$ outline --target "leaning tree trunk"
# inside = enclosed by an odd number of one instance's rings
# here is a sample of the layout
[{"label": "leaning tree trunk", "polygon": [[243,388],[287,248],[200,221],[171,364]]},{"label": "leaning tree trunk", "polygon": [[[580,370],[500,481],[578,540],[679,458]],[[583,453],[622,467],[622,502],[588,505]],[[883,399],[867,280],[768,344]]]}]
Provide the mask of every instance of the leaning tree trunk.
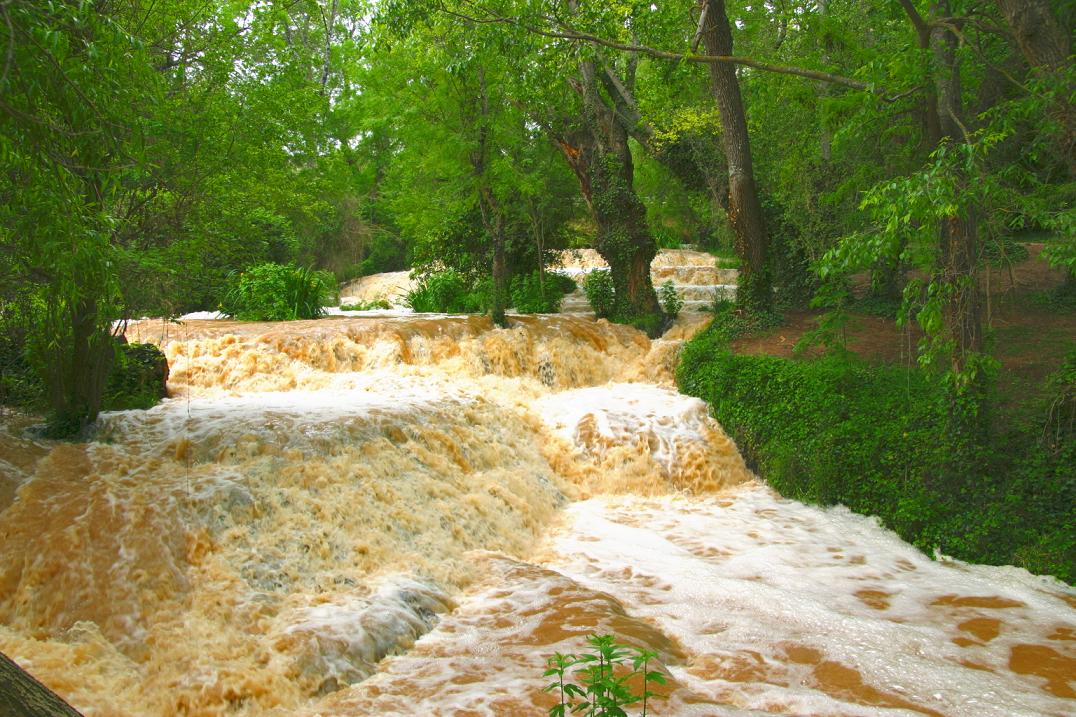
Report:
[{"label": "leaning tree trunk", "polygon": [[2,653],[0,653],[0,715],[7,717],[81,717],[81,714]]},{"label": "leaning tree trunk", "polygon": [[728,173],[724,163],[724,158],[716,138],[705,136],[688,137],[687,142],[687,153],[680,147],[662,146],[655,141],[655,130],[642,115],[635,97],[635,62],[632,56],[624,76],[619,75],[611,65],[605,64],[599,75],[601,82],[612,101],[612,105],[617,119],[627,131],[651,157],[668,169],[686,188],[706,190],[716,214],[718,210],[725,212],[728,207]]},{"label": "leaning tree trunk", "polygon": [[[719,112],[729,176],[729,218],[733,231],[735,248],[742,263],[737,292],[737,303],[746,310],[755,312],[772,310],[772,278],[768,258],[768,241],[754,177],[749,138],[744,108],[734,65],[727,63],[709,63],[712,90]],[[733,40],[723,0],[701,0],[700,34],[708,55],[728,56],[733,54]]]}]

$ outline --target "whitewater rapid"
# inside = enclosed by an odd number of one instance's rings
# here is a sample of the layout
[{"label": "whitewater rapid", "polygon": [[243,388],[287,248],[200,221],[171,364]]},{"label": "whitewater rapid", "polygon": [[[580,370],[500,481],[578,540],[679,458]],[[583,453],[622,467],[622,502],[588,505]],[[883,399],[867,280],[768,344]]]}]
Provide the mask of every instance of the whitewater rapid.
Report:
[{"label": "whitewater rapid", "polygon": [[274,324],[204,321],[135,323],[127,336],[160,344],[171,362],[171,397],[154,409],[103,414],[92,440],[56,444],[30,438],[23,419],[6,418],[0,431],[0,648],[89,716],[225,715],[544,715],[551,703],[541,671],[552,652],[578,652],[588,634],[607,633],[657,652],[670,687],[652,715],[1066,715],[1074,710],[1076,592],[1056,581],[1019,570],[931,560],[863,516],[783,500],[756,479],[701,401],[677,393],[671,373],[679,346],[700,324],[693,318],[655,342],[628,328],[577,316],[514,317],[510,329],[495,329],[486,318],[377,315]]}]

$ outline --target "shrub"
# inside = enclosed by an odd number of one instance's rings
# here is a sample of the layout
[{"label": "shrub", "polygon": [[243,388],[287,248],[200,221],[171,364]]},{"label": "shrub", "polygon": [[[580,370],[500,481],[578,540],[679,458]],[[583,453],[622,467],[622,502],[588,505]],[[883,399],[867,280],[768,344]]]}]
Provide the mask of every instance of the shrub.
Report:
[{"label": "shrub", "polygon": [[[942,381],[918,368],[871,366],[845,351],[806,361],[733,354],[728,340],[743,328],[726,325],[719,316],[714,326],[689,342],[683,351],[677,377],[681,390],[709,401],[714,416],[736,442],[748,463],[783,496],[820,504],[840,503],[859,513],[878,516],[886,526],[929,554],[936,549],[961,559],[994,564],[1015,564],[1072,582],[1076,577],[1076,488],[1071,467],[1076,464],[1076,442],[1068,413],[1048,420],[1049,440],[1044,440],[1042,422],[1023,425],[1005,423],[996,434],[974,437],[953,429],[948,394]],[[1064,407],[1065,388],[1053,405]],[[1054,383],[1065,386],[1064,369]]]},{"label": "shrub", "polygon": [[334,293],[331,275],[292,265],[266,263],[254,266],[239,274],[229,276],[229,286],[220,307],[221,313],[240,320],[261,321],[278,321],[317,318],[323,314],[323,306],[330,301]]},{"label": "shrub", "polygon": [[386,232],[382,232],[374,235],[368,246],[368,254],[359,262],[351,264],[341,271],[337,271],[337,279],[339,283],[344,283],[363,276],[387,272],[402,271],[406,266],[406,244],[402,239]]},{"label": "shrub", "polygon": [[442,271],[430,273],[421,277],[417,286],[407,295],[406,302],[415,312],[452,313],[478,313],[488,311],[492,302],[492,283],[488,280],[472,282],[455,270],[447,269]]},{"label": "shrub", "polygon": [[156,345],[135,343],[120,345],[116,360],[112,367],[104,399],[104,409],[111,410],[144,409],[150,408],[167,396],[167,381],[169,374],[169,369],[166,356]]},{"label": "shrub", "polygon": [[611,273],[607,270],[597,270],[589,273],[584,277],[583,286],[586,298],[597,318],[608,318],[612,315],[615,305],[615,293]]},{"label": "shrub", "polygon": [[566,294],[573,292],[577,284],[569,278],[555,273],[546,273],[541,279],[537,271],[530,274],[514,277],[511,282],[509,292],[513,308],[520,313],[555,313],[559,311],[561,301]]},{"label": "shrub", "polygon": [[[625,715],[624,707],[640,704],[642,717],[647,717],[649,698],[662,696],[649,691],[650,684],[667,684],[662,672],[649,669],[649,662],[658,656],[651,651],[618,644],[612,636],[591,635],[586,639],[592,649],[581,655],[555,653],[548,661],[544,676],[557,678],[545,688],[545,692],[557,692],[559,702],[549,710],[549,717],[562,717],[578,713],[591,717],[613,717]],[[642,694],[635,694],[628,683],[634,678],[642,678]],[[566,677],[570,670],[580,677],[578,685]]]},{"label": "shrub", "polygon": [[339,308],[343,311],[359,311],[382,310],[392,309],[391,303],[384,298],[380,298],[369,301],[353,304],[341,305]]},{"label": "shrub", "polygon": [[666,314],[671,317],[677,317],[683,307],[683,301],[679,296],[673,283],[671,280],[666,280],[659,289],[659,299],[663,309]]}]

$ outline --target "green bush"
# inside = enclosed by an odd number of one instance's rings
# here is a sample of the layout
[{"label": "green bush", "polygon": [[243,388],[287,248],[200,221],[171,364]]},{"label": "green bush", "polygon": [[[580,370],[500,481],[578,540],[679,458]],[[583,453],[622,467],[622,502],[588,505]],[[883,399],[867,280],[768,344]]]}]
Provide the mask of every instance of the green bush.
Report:
[{"label": "green bush", "polygon": [[589,273],[585,276],[583,283],[584,292],[589,303],[597,318],[609,318],[612,314],[615,307],[615,295],[614,286],[610,272],[606,270],[597,270]]},{"label": "green bush", "polygon": [[375,235],[370,242],[367,255],[360,261],[350,265],[345,269],[337,273],[337,279],[339,283],[344,283],[360,277],[387,272],[401,271],[406,268],[406,243],[401,238],[386,232],[382,232]]},{"label": "green bush", "polygon": [[104,397],[104,409],[111,410],[146,409],[155,405],[163,398],[167,397],[167,382],[169,371],[167,359],[161,350],[155,345],[135,343],[120,345],[116,360],[113,364]]},{"label": "green bush", "polygon": [[682,391],[709,401],[714,416],[736,442],[748,463],[784,496],[823,505],[840,503],[859,513],[879,516],[885,525],[928,553],[936,549],[961,559],[994,564],[1015,564],[1073,582],[1076,578],[1076,489],[1072,466],[1076,465],[1076,436],[1067,415],[1046,442],[1042,424],[1006,425],[995,434],[973,438],[954,432],[947,393],[940,381],[918,369],[871,366],[844,352],[810,360],[737,355],[729,349],[729,334],[736,331],[715,321],[718,326],[699,335],[684,348],[677,378]]},{"label": "green bush", "polygon": [[24,296],[13,300],[5,301],[0,298],[0,404],[33,409],[43,407],[45,400],[45,386],[29,360],[26,349],[30,327],[34,325],[35,319],[30,300]]},{"label": "green bush", "polygon": [[243,272],[229,277],[229,285],[220,307],[221,313],[240,320],[261,321],[278,321],[317,318],[323,314],[323,306],[331,300],[334,294],[332,275],[293,265],[266,263],[249,268]]},{"label": "green bush", "polygon": [[483,313],[489,310],[492,303],[492,283],[488,280],[472,282],[455,270],[447,269],[442,271],[430,273],[421,277],[417,286],[407,295],[406,302],[415,312],[452,313]]},{"label": "green bush", "polygon": [[509,294],[513,308],[520,313],[555,313],[559,311],[561,301],[565,295],[575,290],[576,284],[570,278],[554,273],[546,273],[541,279],[537,271],[530,274],[514,277],[510,284]]},{"label": "green bush", "polygon": [[659,290],[659,299],[663,309],[666,314],[671,317],[677,317],[683,307],[683,301],[679,296],[673,283],[670,279],[662,284]]},{"label": "green bush", "polygon": [[354,304],[341,305],[339,308],[343,311],[359,311],[382,310],[387,310],[393,308],[388,300],[382,298]]}]

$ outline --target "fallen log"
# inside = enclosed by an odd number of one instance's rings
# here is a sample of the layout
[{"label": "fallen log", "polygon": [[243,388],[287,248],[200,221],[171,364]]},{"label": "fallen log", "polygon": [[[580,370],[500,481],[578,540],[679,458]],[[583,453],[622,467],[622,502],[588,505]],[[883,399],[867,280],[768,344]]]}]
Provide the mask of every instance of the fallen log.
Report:
[{"label": "fallen log", "polygon": [[4,717],[83,717],[80,713],[5,655],[0,652],[0,714]]}]

